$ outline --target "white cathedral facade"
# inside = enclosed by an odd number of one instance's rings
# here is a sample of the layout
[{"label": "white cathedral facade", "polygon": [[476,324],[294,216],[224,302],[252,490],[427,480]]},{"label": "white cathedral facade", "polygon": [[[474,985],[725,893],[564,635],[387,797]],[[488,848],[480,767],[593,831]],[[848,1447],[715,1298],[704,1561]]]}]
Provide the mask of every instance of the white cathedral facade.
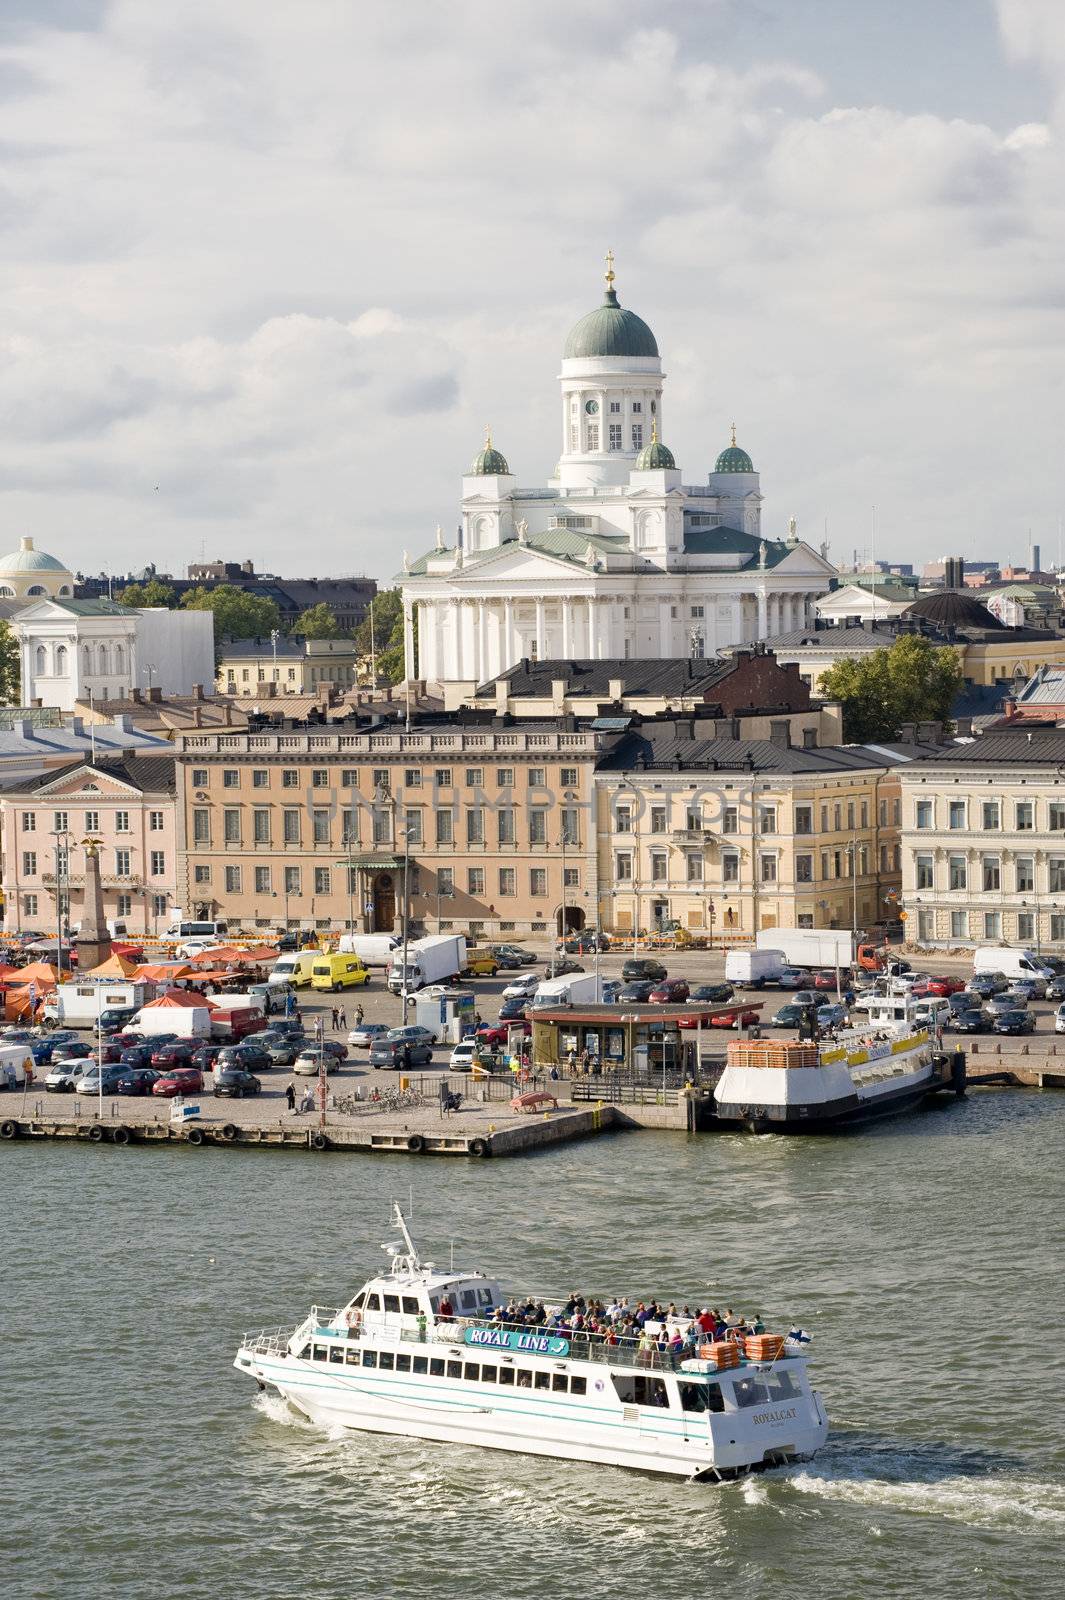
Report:
[{"label": "white cathedral facade", "polygon": [[604,302],[577,323],[564,344],[561,377],[561,456],[554,475],[545,487],[521,488],[490,436],[462,481],[461,537],[449,548],[438,531],[436,548],[413,562],[406,558],[402,575],[407,677],[439,682],[483,683],[525,658],[606,659],[708,656],[729,645],[765,639],[804,626],[835,573],[828,561],[796,537],[793,524],[784,540],[762,536],[760,475],[733,435],[704,484],[686,484],[667,445],[663,409],[664,375],[655,336],[643,320],[619,304],[609,268]]}]

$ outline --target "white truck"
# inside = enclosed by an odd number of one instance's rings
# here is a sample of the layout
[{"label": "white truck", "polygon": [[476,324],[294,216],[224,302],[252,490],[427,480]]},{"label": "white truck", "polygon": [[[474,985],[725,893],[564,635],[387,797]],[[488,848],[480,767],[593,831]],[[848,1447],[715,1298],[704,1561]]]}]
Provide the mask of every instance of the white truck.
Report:
[{"label": "white truck", "polygon": [[337,948],[338,954],[352,954],[358,956],[366,967],[371,968],[375,967],[388,968],[401,941],[394,934],[344,934],[340,938]]},{"label": "white truck", "polygon": [[140,1008],[155,997],[157,987],[149,982],[93,982],[87,981],[62,983],[46,998],[43,1009],[43,1019],[74,1027],[94,1027],[99,1016],[106,1010]]},{"label": "white truck", "polygon": [[1054,976],[1054,970],[1032,950],[1003,946],[985,945],[976,947],[974,951],[973,966],[974,975],[1000,973],[1009,978],[1040,978],[1048,980]]},{"label": "white truck", "polygon": [[282,992],[290,988],[310,985],[314,960],[320,957],[321,952],[316,949],[283,953],[272,967],[268,975],[268,983]]},{"label": "white truck", "polygon": [[582,973],[544,979],[540,982],[530,1003],[533,1010],[549,1006],[555,1007],[597,1003],[600,997],[600,980],[593,974]]},{"label": "white truck", "polygon": [[775,982],[787,964],[783,952],[778,949],[751,948],[731,950],[726,953],[724,980],[745,988],[762,988],[766,982]]},{"label": "white truck", "polygon": [[780,928],[759,929],[756,934],[756,949],[778,951],[786,964],[792,967],[817,968],[850,967],[856,956],[856,939],[851,930]]},{"label": "white truck", "polygon": [[402,943],[397,947],[390,963],[387,984],[392,993],[410,992],[432,984],[443,983],[460,975],[466,966],[466,944],[464,936],[436,935],[410,942],[407,947],[407,965],[404,973]]}]

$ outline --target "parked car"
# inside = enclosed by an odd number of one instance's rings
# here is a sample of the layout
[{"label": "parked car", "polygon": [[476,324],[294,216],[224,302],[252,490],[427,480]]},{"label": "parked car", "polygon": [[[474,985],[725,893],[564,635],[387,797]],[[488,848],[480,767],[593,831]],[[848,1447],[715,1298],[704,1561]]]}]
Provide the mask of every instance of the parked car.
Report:
[{"label": "parked car", "polygon": [[799,1006],[820,1005],[823,1001],[824,996],[808,988],[797,991],[793,994],[791,1003]]},{"label": "parked car", "polygon": [[1021,1008],[1021,1002],[1014,996],[1010,996],[1005,993],[993,995],[984,1002],[984,1009],[994,1017]]},{"label": "parked car", "polygon": [[563,944],[563,948],[567,953],[576,954],[594,953],[597,949],[601,952],[609,949],[609,940],[603,935],[598,933],[594,930],[587,930],[576,934],[567,936]]},{"label": "parked car", "polygon": [[781,1006],[771,1020],[771,1027],[797,1028],[802,1020],[807,1007],[791,1002]]},{"label": "parked car", "polygon": [[659,961],[653,958],[641,958],[633,957],[624,962],[621,975],[623,982],[643,980],[654,982],[664,979],[668,976],[666,967]]},{"label": "parked car", "polygon": [[431,1030],[421,1025],[408,1025],[388,1030],[386,1037],[389,1041],[426,1044],[431,1048],[435,1038]]},{"label": "parked car", "polygon": [[56,1048],[52,1055],[52,1059],[72,1060],[93,1058],[96,1054],[95,1044],[83,1041],[75,1040],[65,1042]]},{"label": "parked car", "polygon": [[979,1009],[981,1003],[980,998],[967,988],[963,988],[950,995],[947,999],[947,1004],[953,1016],[972,1009]]},{"label": "parked car", "polygon": [[732,983],[720,982],[699,985],[689,991],[688,999],[702,1003],[722,1004],[730,1002],[734,997],[734,989]]},{"label": "parked car", "polygon": [[79,1087],[80,1081],[92,1063],[82,1060],[55,1063],[51,1066],[44,1079],[45,1090],[52,1092],[73,1092]]},{"label": "parked car", "polygon": [[[475,1037],[480,1044],[490,1047],[506,1046],[510,1033],[510,1025],[504,1022],[500,1024],[483,1024],[477,1029]],[[519,1027],[521,1032],[527,1037],[531,1035],[531,1022],[521,1022],[514,1025]]]},{"label": "parked car", "polygon": [[522,975],[508,982],[502,991],[502,998],[507,999],[518,998],[527,999],[532,997],[542,979],[535,973]]},{"label": "parked car", "polygon": [[816,1019],[819,1026],[823,1029],[833,1028],[845,1025],[847,1020],[847,1009],[842,1005],[835,1002],[818,1006],[816,1013]]},{"label": "parked car", "polygon": [[1006,992],[1007,996],[1016,998],[1024,1004],[1028,1004],[1034,999],[1044,999],[1046,994],[1047,980],[1040,978],[1022,978],[1012,980]]},{"label": "parked car", "polygon": [[1055,1013],[1054,1030],[1057,1033],[1065,1033],[1065,1004],[1059,1006]]},{"label": "parked car", "polygon": [[431,1065],[432,1061],[432,1047],[423,1041],[399,1039],[387,1035],[382,1039],[377,1040],[370,1046],[369,1063],[374,1068],[406,1069],[410,1067]]},{"label": "parked car", "polygon": [[616,979],[601,980],[600,989],[602,1003],[609,1004],[617,1003],[623,988],[621,981]]},{"label": "parked car", "polygon": [[99,1020],[101,1033],[107,1033],[118,1032],[125,1028],[128,1023],[132,1022],[138,1011],[136,1005],[126,1007],[115,1007],[105,1008],[100,1014]]},{"label": "parked car", "polygon": [[268,1056],[272,1066],[284,1067],[292,1064],[303,1047],[305,1042],[283,1037],[263,1041],[262,1036],[256,1035],[257,1041]]},{"label": "parked car", "polygon": [[[45,1065],[55,1057],[65,1053],[64,1047],[78,1042],[78,1035],[72,1030],[60,1030],[49,1034],[41,1038],[30,1038],[26,1041],[35,1066]],[[10,1039],[10,1036],[5,1036],[3,1041],[15,1043],[20,1041]]]},{"label": "parked car", "polygon": [[125,1069],[121,1064],[105,1065],[99,1068],[93,1061],[77,1082],[77,1093],[87,1096],[102,1094],[112,1094],[117,1092],[117,1084],[125,1074]]},{"label": "parked car", "polygon": [[631,1003],[643,1004],[648,1002],[655,985],[651,980],[626,981],[619,994],[619,1002],[624,1004]]},{"label": "parked car", "polygon": [[556,954],[551,963],[549,970],[551,976],[558,977],[576,973],[583,973],[586,969],[581,963],[568,956]]},{"label": "parked car", "polygon": [[744,1009],[736,1014],[732,1014],[728,1012],[712,1013],[709,1018],[709,1025],[713,1027],[734,1028],[751,1025],[760,1021],[760,1012],[755,1009]]},{"label": "parked car", "polygon": [[152,1093],[163,1097],[172,1097],[203,1092],[204,1086],[203,1075],[198,1068],[190,1065],[181,1065],[161,1075],[153,1086]]},{"label": "parked car", "polygon": [[914,1020],[922,1027],[945,1027],[951,1019],[950,1007],[945,1000],[933,996],[926,999],[920,1000],[914,1008]]},{"label": "parked car", "polygon": [[153,1051],[150,1045],[142,1043],[134,1045],[122,1050],[119,1059],[119,1064],[126,1068],[132,1069],[150,1065]]},{"label": "parked car", "polygon": [[500,1022],[506,1022],[516,1021],[525,1017],[528,1003],[525,999],[515,997],[502,1001],[498,1015]]},{"label": "parked car", "polygon": [[232,1097],[239,1098],[260,1093],[262,1086],[260,1079],[250,1072],[235,1067],[216,1074],[213,1090],[213,1097]]},{"label": "parked car", "polygon": [[493,945],[489,947],[489,952],[496,964],[497,970],[502,971],[516,970],[526,964],[516,951],[512,951],[504,946]]},{"label": "parked car", "polygon": [[309,1043],[296,1057],[292,1064],[292,1072],[297,1075],[314,1076],[319,1075],[323,1060],[327,1076],[340,1070],[339,1060],[328,1051],[320,1049],[318,1045]]},{"label": "parked car", "polygon": [[1053,1001],[1065,1001],[1065,976],[1059,976],[1052,979],[1047,983],[1044,998]]},{"label": "parked car", "polygon": [[196,1039],[185,1039],[172,1041],[159,1047],[152,1052],[151,1064],[158,1069],[167,1070],[174,1067],[191,1063],[198,1050],[202,1047],[203,1041]]},{"label": "parked car", "polygon": [[805,988],[808,975],[805,970],[796,968],[784,968],[779,974],[776,981],[777,988],[784,990],[795,990]]},{"label": "parked car", "polygon": [[998,1013],[993,1024],[993,1030],[996,1034],[1005,1035],[1023,1035],[1033,1033],[1035,1026],[1035,1018],[1028,1010],[1011,1010]]},{"label": "parked car", "polygon": [[269,1070],[272,1064],[268,1053],[257,1044],[247,1040],[237,1044],[225,1046],[218,1054],[215,1060],[214,1069],[215,1073],[232,1068],[258,1072]]},{"label": "parked car", "polygon": [[151,1095],[155,1084],[163,1074],[151,1067],[139,1067],[131,1069],[123,1069],[123,1075],[117,1080],[116,1091],[119,1095],[135,1096]]},{"label": "parked car", "polygon": [[204,1073],[213,1070],[218,1057],[225,1046],[217,1042],[200,1045],[188,1064],[194,1066]]},{"label": "parked car", "polygon": [[988,974],[977,974],[968,980],[967,987],[985,1000],[1005,991],[1008,986],[1008,979],[1002,973]]},{"label": "parked car", "polygon": [[324,1039],[320,1047],[333,1056],[339,1061],[343,1061],[347,1059],[348,1052],[347,1045],[340,1040]]},{"label": "parked car", "polygon": [[449,1060],[450,1071],[470,1071],[477,1056],[479,1045],[477,1040],[470,1038],[465,1038],[456,1043],[451,1052]]},{"label": "parked car", "polygon": [[927,980],[927,992],[932,995],[948,998],[955,993],[963,991],[966,987],[965,980],[959,977],[947,975],[930,976]]},{"label": "parked car", "polygon": [[[823,969],[814,974],[812,982],[813,988],[818,991],[835,990],[837,983],[837,974],[835,969]],[[839,979],[841,987],[846,980],[846,974],[841,971]]]},{"label": "parked car", "polygon": [[689,998],[690,992],[689,986],[686,980],[679,978],[667,978],[654,986],[649,995],[649,1001],[656,1004],[660,1003],[667,1004],[681,1003]]},{"label": "parked car", "polygon": [[537,955],[518,946],[506,943],[501,945],[491,947],[492,951],[500,965],[504,966],[504,959],[509,960],[513,959],[517,966],[535,965],[540,959]]},{"label": "parked car", "polygon": [[992,1024],[990,1018],[982,1009],[970,1007],[955,1014],[948,1026],[952,1031],[968,1034],[982,1034],[990,1031]]},{"label": "parked car", "polygon": [[389,1031],[387,1024],[363,1022],[350,1030],[348,1037],[348,1042],[351,1046],[363,1048],[369,1047],[376,1039],[384,1036]]}]

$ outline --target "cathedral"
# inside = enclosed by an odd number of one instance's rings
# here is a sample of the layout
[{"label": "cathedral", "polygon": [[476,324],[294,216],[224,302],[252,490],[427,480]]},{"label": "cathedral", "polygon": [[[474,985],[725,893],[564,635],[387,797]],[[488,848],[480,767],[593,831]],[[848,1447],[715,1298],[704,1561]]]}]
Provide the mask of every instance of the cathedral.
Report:
[{"label": "cathedral", "polygon": [[773,637],[804,625],[835,571],[823,557],[798,539],[793,523],[784,539],[764,536],[759,474],[734,433],[704,483],[686,483],[670,449],[663,403],[664,373],[654,332],[639,316],[619,303],[609,255],[604,300],[574,325],[563,346],[560,380],[561,455],[553,475],[544,487],[519,487],[506,458],[489,435],[462,480],[461,522],[455,545],[448,545],[438,528],[436,547],[414,561],[405,555],[402,575],[407,677],[436,682],[483,683],[522,660],[652,658],[713,655],[724,647]]}]

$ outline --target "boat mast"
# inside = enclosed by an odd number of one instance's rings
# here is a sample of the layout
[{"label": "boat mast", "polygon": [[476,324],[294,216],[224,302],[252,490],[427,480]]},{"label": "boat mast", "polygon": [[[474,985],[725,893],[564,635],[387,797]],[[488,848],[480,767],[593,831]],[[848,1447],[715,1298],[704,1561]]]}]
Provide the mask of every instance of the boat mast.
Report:
[{"label": "boat mast", "polygon": [[393,1201],[393,1223],[400,1231],[407,1248],[410,1270],[415,1271],[420,1270],[421,1263],[407,1227],[399,1202]]}]

